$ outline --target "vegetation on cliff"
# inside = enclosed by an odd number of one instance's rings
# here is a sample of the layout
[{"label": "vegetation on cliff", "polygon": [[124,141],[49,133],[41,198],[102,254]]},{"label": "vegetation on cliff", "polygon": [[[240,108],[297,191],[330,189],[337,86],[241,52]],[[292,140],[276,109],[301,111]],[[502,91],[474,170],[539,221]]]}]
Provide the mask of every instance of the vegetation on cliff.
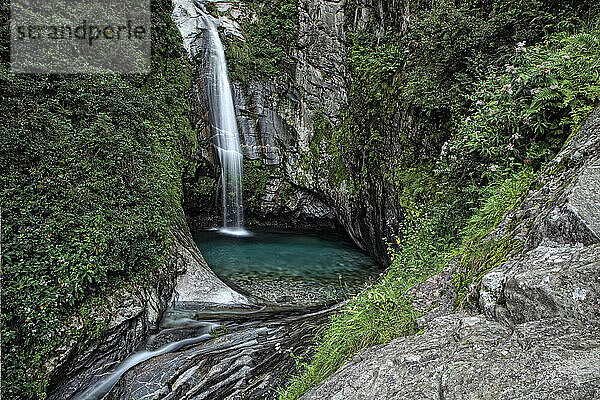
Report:
[{"label": "vegetation on cliff", "polygon": [[[1,120],[0,153],[2,224],[2,398],[10,399],[44,398],[48,379],[45,362],[56,353],[56,348],[74,338],[101,332],[104,321],[86,321],[85,316],[93,298],[104,298],[115,285],[121,285],[134,276],[142,280],[162,263],[168,247],[168,233],[181,201],[181,177],[187,155],[196,140],[190,127],[185,92],[190,83],[188,67],[183,60],[181,38],[170,20],[171,5],[170,1],[153,1],[153,39],[152,74],[145,75],[13,75],[6,61],[0,65]],[[8,23],[1,27],[2,42],[0,49],[3,60],[8,60]],[[3,3],[0,12],[5,23],[9,17],[9,4]],[[81,327],[74,327],[75,315],[81,315],[86,323]]]},{"label": "vegetation on cliff", "polygon": [[246,20],[242,27],[246,41],[232,40],[226,48],[226,55],[228,60],[233,60],[228,66],[232,80],[243,82],[248,82],[257,76],[268,77],[280,76],[293,61],[290,54],[295,42],[296,10],[296,0],[272,0],[260,1],[253,0],[246,2],[256,17],[251,20]]},{"label": "vegetation on cliff", "polygon": [[[461,256],[456,285],[459,305],[468,300],[470,286],[505,256],[511,240],[483,244],[482,239],[533,184],[535,176],[600,100],[600,34],[595,1],[565,2],[499,0],[491,2],[413,2],[408,26],[394,2],[384,1],[382,13],[372,12],[365,29],[359,30],[349,18],[347,25],[349,103],[341,124],[335,126],[318,116],[310,149],[313,159],[321,159],[332,185],[346,184],[353,196],[365,196],[366,182],[386,170],[386,184],[395,188],[397,203],[404,213],[398,237],[389,243],[392,265],[379,282],[346,304],[323,331],[309,361],[296,354],[302,374],[291,379],[280,398],[295,399],[335,371],[343,362],[366,346],[387,342],[397,336],[415,333],[417,314],[406,291],[437,271],[451,259]],[[46,363],[57,347],[71,339],[100,333],[105,320],[85,320],[95,300],[131,279],[148,279],[149,273],[163,263],[168,247],[168,232],[182,201],[181,178],[195,143],[185,99],[190,73],[182,58],[179,34],[170,21],[171,2],[156,0],[152,2],[154,23],[152,73],[147,76],[18,76],[10,73],[7,61],[0,63],[1,114],[0,152],[2,223],[2,394],[8,399],[44,398],[48,379]],[[254,76],[271,77],[286,73],[295,41],[296,2],[292,0],[249,1],[257,19],[243,26],[247,42],[233,41],[227,49],[233,79],[246,82]],[[255,161],[246,164],[245,195],[251,206],[265,190],[270,170]],[[187,176],[186,208],[201,207],[217,185],[208,172],[198,186]],[[0,54],[8,61],[8,24],[2,24]],[[351,16],[364,2],[348,1],[346,15]],[[72,315],[83,316],[84,326],[73,326]],[[0,9],[3,20],[8,21],[9,9],[6,3]],[[390,158],[390,145],[402,150]]]},{"label": "vegetation on cliff", "polygon": [[[382,38],[369,31],[354,31],[350,25],[348,63],[352,76],[350,105],[344,124],[330,128],[320,138],[329,142],[330,170],[337,175],[340,164],[346,167],[346,176],[358,193],[376,169],[389,170],[389,183],[397,187],[405,218],[395,243],[391,243],[392,266],[379,283],[348,303],[323,331],[308,362],[298,357],[301,374],[293,378],[281,392],[280,399],[295,399],[327,377],[359,350],[416,331],[416,314],[406,293],[408,288],[436,272],[451,259],[460,256],[460,272],[455,282],[458,295],[457,304],[463,305],[471,287],[488,270],[502,260],[515,244],[510,237],[491,243],[482,240],[535,183],[537,173],[600,102],[600,25],[592,2],[552,5],[539,1],[522,2],[498,1],[487,5],[435,1],[433,9],[415,4],[411,10],[411,23],[404,32],[399,25],[402,19],[394,10],[386,9],[386,30]],[[402,152],[391,160],[384,148],[391,139],[401,142]],[[418,122],[413,125],[400,125],[407,119]],[[381,21],[371,20],[372,27]]]}]

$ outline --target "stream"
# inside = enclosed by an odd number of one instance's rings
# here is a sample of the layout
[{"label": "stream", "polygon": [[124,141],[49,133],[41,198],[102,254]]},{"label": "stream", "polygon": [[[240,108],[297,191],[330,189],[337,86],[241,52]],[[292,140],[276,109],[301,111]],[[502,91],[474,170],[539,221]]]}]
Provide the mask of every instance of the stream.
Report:
[{"label": "stream", "polygon": [[379,271],[371,259],[347,242],[313,235],[258,233],[245,237],[224,236],[217,231],[197,232],[194,238],[212,269],[221,277],[237,288],[265,300],[262,306],[239,308],[210,307],[198,304],[176,303],[166,310],[156,333],[147,337],[144,343],[120,362],[100,360],[86,368],[50,396],[50,400],[93,400],[258,399],[276,398],[276,389],[297,371],[294,356],[305,353],[318,331],[328,322],[329,316],[340,304],[347,292],[360,290],[369,279],[376,277]]},{"label": "stream", "polygon": [[241,398],[256,399],[275,398],[277,388],[285,377],[295,373],[295,363],[290,354],[302,354],[311,342],[318,329],[325,324],[335,307],[318,307],[307,309],[269,309],[264,307],[254,310],[199,310],[189,306],[170,308],[165,314],[158,333],[149,337],[144,345],[137,351],[118,364],[97,375],[87,375],[83,389],[71,394],[68,386],[52,395],[50,399],[81,400],[117,400],[210,399]]}]

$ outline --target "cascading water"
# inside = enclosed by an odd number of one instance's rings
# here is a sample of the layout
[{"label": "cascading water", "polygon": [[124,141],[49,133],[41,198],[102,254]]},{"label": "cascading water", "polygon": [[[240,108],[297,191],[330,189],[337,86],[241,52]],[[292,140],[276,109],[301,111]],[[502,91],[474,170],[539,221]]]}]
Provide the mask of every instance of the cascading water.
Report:
[{"label": "cascading water", "polygon": [[244,220],[242,200],[242,165],[243,157],[240,146],[233,100],[227,69],[223,46],[214,23],[208,16],[203,15],[202,19],[208,35],[207,40],[209,46],[207,50],[208,62],[208,72],[206,76],[206,90],[212,131],[221,167],[222,202],[223,216],[223,226],[220,231],[228,234],[241,235],[249,234],[244,228]]},{"label": "cascading water", "polygon": [[[221,326],[211,322],[193,321],[189,319],[185,321],[187,327],[194,326],[199,328],[200,334],[197,336],[169,343],[155,350],[149,351],[142,351],[134,353],[117,365],[113,371],[108,372],[92,386],[80,394],[76,394],[71,398],[74,400],[103,400],[119,380],[123,374],[139,364],[151,358],[164,354],[176,351],[184,347],[200,343],[210,339],[214,336],[210,333]],[[174,321],[176,327],[177,321]]]}]

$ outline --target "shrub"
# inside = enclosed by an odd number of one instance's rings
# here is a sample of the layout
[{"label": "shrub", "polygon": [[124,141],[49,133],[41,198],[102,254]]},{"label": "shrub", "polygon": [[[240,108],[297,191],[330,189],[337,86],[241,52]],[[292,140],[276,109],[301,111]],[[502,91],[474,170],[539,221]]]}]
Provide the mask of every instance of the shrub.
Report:
[{"label": "shrub", "polygon": [[[44,398],[48,378],[45,363],[59,344],[68,340],[67,335],[78,335],[69,318],[79,314],[84,320],[95,299],[106,297],[116,285],[121,285],[136,276],[147,276],[162,263],[168,246],[168,233],[181,202],[181,176],[185,157],[193,150],[194,136],[189,125],[185,92],[189,84],[189,68],[182,61],[183,51],[179,34],[170,20],[171,4],[167,1],[154,1],[153,5],[153,40],[152,73],[148,75],[12,75],[5,60],[0,66],[0,92],[2,96],[0,146],[0,200],[2,211],[2,394],[5,399]],[[101,332],[102,320],[89,326],[91,334]],[[0,9],[3,17],[8,17],[8,4]],[[2,36],[6,37],[8,30],[3,24]]]}]

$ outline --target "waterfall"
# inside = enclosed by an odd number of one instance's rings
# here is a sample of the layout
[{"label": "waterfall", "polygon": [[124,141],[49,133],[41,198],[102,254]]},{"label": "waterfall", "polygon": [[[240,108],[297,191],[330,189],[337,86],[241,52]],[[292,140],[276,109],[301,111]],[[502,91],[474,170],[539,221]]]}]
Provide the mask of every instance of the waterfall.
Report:
[{"label": "waterfall", "polygon": [[223,46],[215,25],[209,16],[202,15],[202,20],[206,28],[208,43],[207,53],[208,57],[208,72],[206,76],[206,89],[212,132],[219,159],[221,170],[223,224],[221,230],[224,234],[245,235],[243,210],[242,197],[242,167],[243,157],[240,146],[233,100],[227,69]]}]

